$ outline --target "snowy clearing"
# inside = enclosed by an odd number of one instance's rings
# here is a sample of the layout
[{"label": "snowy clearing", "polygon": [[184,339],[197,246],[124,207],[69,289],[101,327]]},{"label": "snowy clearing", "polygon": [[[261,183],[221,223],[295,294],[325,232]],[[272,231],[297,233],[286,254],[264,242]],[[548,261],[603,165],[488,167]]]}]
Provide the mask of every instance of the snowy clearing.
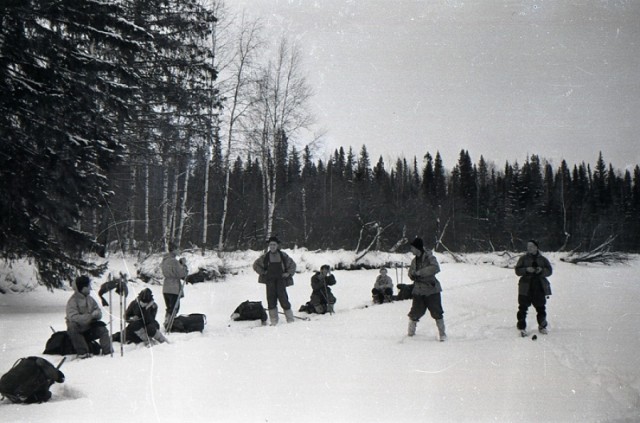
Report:
[{"label": "snowy clearing", "polygon": [[[205,312],[209,321],[204,333],[169,334],[170,343],[150,348],[126,344],[124,357],[119,356],[119,343],[114,356],[68,361],[62,367],[67,382],[52,386],[53,399],[46,404],[18,405],[0,401],[0,420],[10,422],[317,422],[493,421],[524,422],[557,422],[640,421],[640,311],[640,257],[634,255],[629,264],[612,266],[565,264],[556,253],[548,255],[555,270],[550,280],[554,294],[548,302],[549,336],[521,338],[515,328],[517,280],[513,270],[489,263],[503,263],[503,256],[470,255],[466,264],[453,263],[447,256],[439,255],[448,342],[436,342],[436,323],[427,315],[419,323],[416,337],[405,337],[410,300],[371,306],[370,292],[378,270],[334,271],[338,282],[333,291],[338,300],[335,315],[310,315],[311,320],[285,324],[283,315],[277,327],[260,327],[258,322],[232,322],[228,317],[243,300],[264,300],[264,289],[238,252],[238,272],[215,283],[188,284],[180,313]],[[62,357],[41,355],[53,328],[65,331],[64,308],[71,291],[49,292],[39,285],[34,291],[0,295],[0,373],[5,373],[20,356],[40,355],[57,365]],[[318,264],[309,257],[288,292],[295,311],[309,299],[311,270]],[[109,266],[114,273],[124,270],[135,276],[135,259],[123,260],[113,257]],[[164,309],[160,285],[151,285],[160,308]],[[129,301],[146,283],[132,283]],[[324,252],[321,261],[334,263],[342,259]],[[531,307],[528,320],[529,329],[535,329],[535,312]],[[95,280],[93,296],[97,299],[97,289],[102,281]],[[19,269],[19,275],[31,275],[27,269]],[[398,283],[394,268],[388,274]]]}]

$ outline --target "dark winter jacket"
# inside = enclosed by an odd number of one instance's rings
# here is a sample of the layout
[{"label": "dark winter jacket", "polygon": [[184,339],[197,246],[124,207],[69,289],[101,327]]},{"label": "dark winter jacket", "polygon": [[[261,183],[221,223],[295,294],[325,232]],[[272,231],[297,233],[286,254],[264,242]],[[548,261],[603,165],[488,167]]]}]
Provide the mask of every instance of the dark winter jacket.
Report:
[{"label": "dark winter jacket", "polygon": [[[269,267],[269,251],[268,251],[253,262],[253,270],[259,275],[258,283],[267,284],[267,271]],[[288,273],[289,275],[286,279],[286,286],[290,286],[294,284],[293,278],[296,268],[296,264],[285,252],[278,250],[280,257],[280,262],[282,266],[282,273]]]},{"label": "dark winter jacket", "polygon": [[415,257],[412,261],[409,270],[409,277],[414,283],[413,296],[419,296],[417,295],[427,296],[442,292],[441,286],[435,275],[441,271],[436,257],[430,251],[426,251],[421,255]]},{"label": "dark winter jacket", "polygon": [[127,322],[136,321],[142,321],[145,326],[155,321],[158,309],[158,305],[153,301],[147,304],[142,304],[136,299],[130,303],[126,310],[125,314],[125,318]]},{"label": "dark winter jacket", "polygon": [[316,272],[311,279],[311,286],[313,291],[311,295],[310,302],[314,306],[327,303],[331,304],[335,304],[336,300],[335,296],[332,294],[330,286],[337,284],[334,275],[325,276],[320,272]]},{"label": "dark winter jacket", "polygon": [[102,316],[102,313],[96,301],[89,295],[86,296],[81,293],[76,291],[67,302],[66,309],[66,320],[68,328],[74,325],[76,332],[84,332],[90,329],[91,323],[95,320],[100,320]]},{"label": "dark winter jacket", "polygon": [[[539,253],[533,255],[528,253],[522,256],[521,256],[516,265],[515,272],[520,277],[519,282],[519,295],[523,295],[530,296],[531,284],[538,282],[540,283],[545,296],[551,295],[551,290],[549,281],[547,279],[552,273],[552,268],[550,262],[543,256]],[[528,267],[539,267],[543,270],[538,274],[526,272]]]},{"label": "dark winter jacket", "polygon": [[186,265],[180,263],[172,252],[168,252],[163,258],[161,265],[161,269],[164,277],[163,292],[165,294],[171,294],[176,295],[180,294],[180,281],[188,276],[188,269]]}]

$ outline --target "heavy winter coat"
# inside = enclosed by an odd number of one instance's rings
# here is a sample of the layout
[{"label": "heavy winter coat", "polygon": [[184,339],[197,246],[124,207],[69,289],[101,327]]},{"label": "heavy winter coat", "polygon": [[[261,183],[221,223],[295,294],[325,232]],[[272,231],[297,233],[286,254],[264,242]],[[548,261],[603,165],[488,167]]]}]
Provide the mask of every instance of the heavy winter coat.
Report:
[{"label": "heavy winter coat", "polygon": [[[535,254],[535,255],[528,253],[522,256],[521,256],[516,265],[515,270],[516,275],[520,276],[519,283],[519,295],[524,295],[529,296],[532,282],[539,280],[540,282],[545,296],[551,295],[551,291],[550,284],[547,278],[552,274],[552,268],[550,262],[543,256],[539,253]],[[525,270],[529,267],[538,267],[542,268],[541,273],[537,274],[529,273]]]},{"label": "heavy winter coat", "polygon": [[158,309],[158,305],[153,301],[150,303],[144,305],[136,299],[130,303],[126,310],[125,315],[125,319],[128,321],[132,321],[139,320],[143,322],[147,325],[155,321]]},{"label": "heavy winter coat", "polygon": [[378,275],[375,282],[374,287],[374,289],[376,289],[380,291],[383,291],[388,288],[393,289],[393,282],[391,278],[387,275]]},{"label": "heavy winter coat", "polygon": [[435,275],[441,271],[437,260],[433,254],[429,251],[425,251],[422,255],[415,257],[412,261],[409,270],[409,278],[414,282],[414,286],[412,294],[414,296],[422,295],[427,296],[442,292],[441,286]]},{"label": "heavy winter coat", "polygon": [[86,296],[79,292],[75,292],[68,301],[66,307],[66,320],[68,329],[72,325],[76,326],[76,331],[80,332],[84,332],[90,329],[91,323],[92,321],[101,319],[102,315],[101,311],[96,301],[89,295]]},{"label": "heavy winter coat", "polygon": [[337,284],[334,275],[325,276],[320,272],[316,272],[311,279],[311,286],[313,290],[310,301],[313,306],[324,303],[334,304],[336,300],[331,291],[330,286]]},{"label": "heavy winter coat", "polygon": [[177,260],[175,255],[170,252],[163,257],[161,265],[161,269],[164,277],[163,294],[169,294],[176,295],[180,294],[180,280],[186,278],[188,274],[188,270],[187,266],[182,264]]},{"label": "heavy winter coat", "polygon": [[[289,275],[286,279],[286,286],[292,286],[294,282],[293,279],[296,269],[296,264],[285,252],[278,250],[281,260],[280,262],[282,266],[282,272]],[[267,280],[267,272],[269,265],[269,253],[268,251],[253,262],[253,270],[259,275],[258,283],[266,284]]]}]

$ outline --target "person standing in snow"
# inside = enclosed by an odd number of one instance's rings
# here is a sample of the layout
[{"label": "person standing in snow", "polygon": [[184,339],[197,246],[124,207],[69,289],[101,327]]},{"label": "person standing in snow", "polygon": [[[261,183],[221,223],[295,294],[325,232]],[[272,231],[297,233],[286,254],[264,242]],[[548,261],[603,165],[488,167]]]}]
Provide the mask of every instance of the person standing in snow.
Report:
[{"label": "person standing in snow", "polygon": [[538,242],[534,240],[530,240],[527,244],[527,253],[519,258],[515,268],[516,275],[520,277],[518,287],[518,300],[517,327],[523,336],[526,336],[526,319],[529,306],[533,305],[537,313],[537,321],[540,334],[548,334],[547,324],[546,303],[547,296],[551,295],[550,283],[547,279],[552,273],[552,268],[549,260],[540,254],[539,249]]},{"label": "person standing in snow", "polygon": [[110,336],[105,323],[101,321],[102,313],[96,301],[90,296],[91,286],[91,282],[88,276],[83,275],[76,278],[73,285],[74,293],[68,301],[66,307],[66,316],[67,332],[79,359],[91,357],[87,341],[98,339],[102,350],[103,355],[110,354],[112,351]]},{"label": "person standing in snow", "polygon": [[417,238],[410,244],[412,252],[415,256],[411,263],[408,273],[409,278],[414,282],[412,305],[409,315],[408,336],[414,336],[416,331],[417,322],[425,314],[428,309],[438,328],[440,341],[445,341],[447,337],[445,331],[445,326],[443,318],[444,313],[441,301],[441,295],[442,289],[440,283],[435,276],[440,270],[438,262],[436,258],[431,251],[424,248],[424,244],[422,238]]},{"label": "person standing in snow", "polygon": [[168,342],[160,330],[160,326],[156,319],[158,307],[154,300],[153,293],[149,288],[145,288],[140,292],[135,300],[130,303],[125,312],[125,320],[129,323],[126,329],[127,334],[126,339],[135,341],[137,337],[146,346],[150,346],[152,339],[160,343]]},{"label": "person standing in snow", "polygon": [[373,302],[381,304],[385,302],[390,302],[393,294],[393,282],[391,278],[387,275],[388,271],[385,267],[381,268],[374,284],[374,288],[372,290]]},{"label": "person standing in snow", "polygon": [[258,282],[266,285],[267,307],[271,325],[276,325],[278,322],[278,315],[277,304],[279,302],[284,311],[287,322],[290,323],[294,321],[294,317],[288,297],[286,287],[293,285],[293,278],[296,268],[295,262],[285,253],[280,248],[281,241],[277,237],[273,236],[268,239],[268,251],[253,262],[253,269],[259,276]]},{"label": "person standing in snow", "polygon": [[178,250],[177,245],[171,242],[168,247],[168,253],[164,256],[161,264],[161,268],[164,278],[163,291],[163,295],[166,307],[164,325],[166,328],[172,315],[177,315],[179,308],[179,299],[184,296],[181,280],[187,277],[188,273],[188,268],[184,259],[177,260]]},{"label": "person standing in snow", "polygon": [[335,276],[330,273],[330,266],[325,264],[321,266],[320,272],[316,272],[311,279],[312,294],[309,303],[318,314],[333,313],[336,300],[335,296],[332,294],[330,286],[332,286],[336,284]]}]

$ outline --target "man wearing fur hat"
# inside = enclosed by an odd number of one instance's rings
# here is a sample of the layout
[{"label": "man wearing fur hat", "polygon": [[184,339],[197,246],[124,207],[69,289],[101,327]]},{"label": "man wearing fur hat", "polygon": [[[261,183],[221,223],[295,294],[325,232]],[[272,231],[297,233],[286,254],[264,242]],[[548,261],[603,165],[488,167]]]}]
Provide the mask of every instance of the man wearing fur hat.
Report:
[{"label": "man wearing fur hat", "polygon": [[272,326],[278,324],[278,315],[277,304],[279,302],[284,311],[287,322],[290,323],[294,321],[294,317],[288,297],[286,287],[293,285],[293,278],[296,268],[296,264],[287,254],[280,250],[280,241],[277,237],[273,236],[268,239],[268,248],[267,252],[259,257],[253,264],[253,269],[259,276],[258,282],[266,285],[266,292],[269,318]]},{"label": "man wearing fur hat", "polygon": [[521,336],[526,336],[526,319],[529,306],[533,305],[537,313],[537,321],[540,334],[548,334],[547,326],[546,299],[551,293],[550,283],[546,278],[552,274],[552,268],[550,263],[539,251],[538,242],[534,240],[530,240],[527,244],[527,253],[520,257],[516,265],[515,270],[516,275],[520,276],[518,287],[518,300],[517,327],[521,332]]},{"label": "man wearing fur hat", "polygon": [[87,358],[91,356],[87,342],[97,339],[99,340],[103,355],[110,354],[112,350],[109,333],[104,322],[100,321],[102,317],[102,313],[96,301],[90,296],[91,286],[91,282],[88,276],[83,275],[76,278],[73,286],[75,292],[68,301],[66,307],[66,314],[67,332],[79,358]]},{"label": "man wearing fur hat", "polygon": [[445,326],[443,318],[443,309],[441,301],[441,294],[442,289],[440,283],[435,276],[440,270],[438,262],[436,258],[431,251],[424,248],[424,244],[422,238],[417,238],[410,244],[412,252],[415,256],[411,263],[408,273],[409,278],[414,282],[412,306],[408,315],[409,317],[408,336],[414,336],[416,331],[417,322],[429,310],[431,316],[436,322],[439,334],[440,341],[445,341],[447,337],[445,331]]}]

